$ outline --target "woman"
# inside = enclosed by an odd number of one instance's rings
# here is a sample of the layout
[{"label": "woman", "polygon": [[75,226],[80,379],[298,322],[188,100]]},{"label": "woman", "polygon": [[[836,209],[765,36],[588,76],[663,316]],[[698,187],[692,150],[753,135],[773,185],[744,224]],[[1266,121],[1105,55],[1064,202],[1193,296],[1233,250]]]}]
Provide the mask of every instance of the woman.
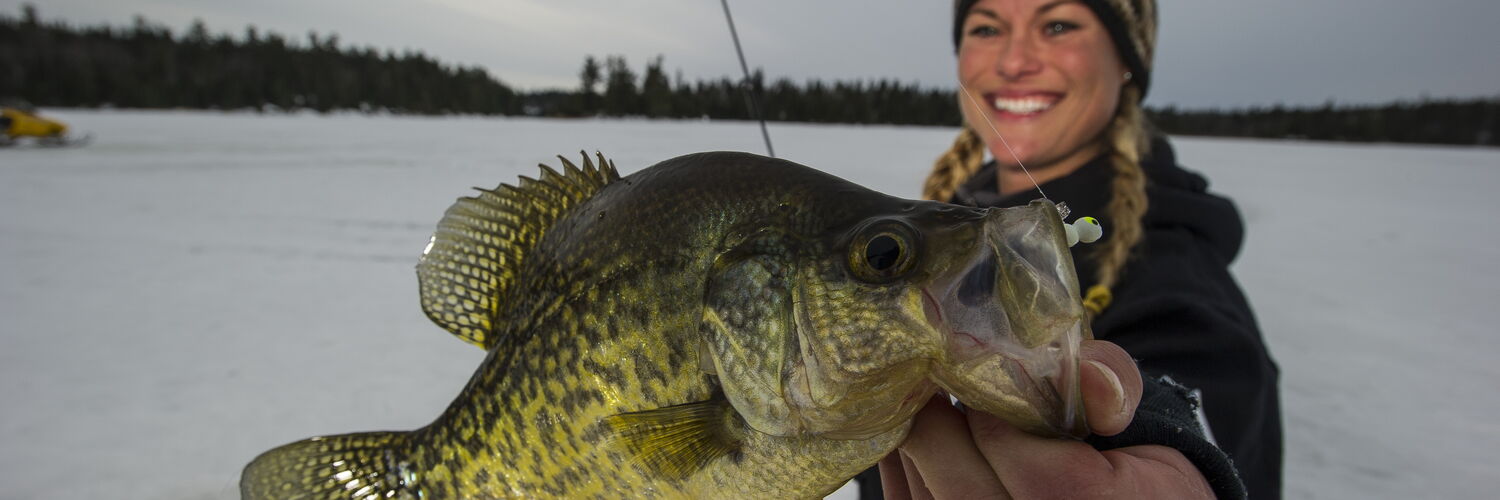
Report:
[{"label": "woman", "polygon": [[[888,495],[984,496],[1085,495],[1160,497],[1219,495],[1277,499],[1280,495],[1281,434],[1275,369],[1248,306],[1226,267],[1238,251],[1243,228],[1231,202],[1206,193],[1204,179],[1177,166],[1165,139],[1149,140],[1139,104],[1148,87],[1156,21],[1154,0],[958,0],[954,30],[965,127],[953,147],[938,160],[923,189],[927,198],[979,206],[1015,206],[1040,196],[1033,179],[1049,199],[1070,204],[1073,214],[1094,216],[1102,222],[1107,236],[1096,244],[1074,246],[1075,261],[1097,339],[1085,345],[1084,385],[1094,445],[1024,436],[985,414],[961,413],[940,400],[923,409],[901,451],[880,464]],[[1191,394],[1199,394],[1209,430],[1199,433],[1187,413]],[[1211,444],[1215,440],[1234,462],[1230,470]],[[985,150],[996,160],[981,164]],[[1246,487],[1238,489],[1234,468]]]}]

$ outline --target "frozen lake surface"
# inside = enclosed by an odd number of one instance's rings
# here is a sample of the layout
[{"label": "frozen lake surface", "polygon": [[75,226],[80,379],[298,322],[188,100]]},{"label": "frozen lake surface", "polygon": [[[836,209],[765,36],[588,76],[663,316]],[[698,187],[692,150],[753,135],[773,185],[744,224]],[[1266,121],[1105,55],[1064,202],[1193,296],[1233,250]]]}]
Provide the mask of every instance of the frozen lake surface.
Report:
[{"label": "frozen lake surface", "polygon": [[[439,217],[455,198],[536,172],[535,164],[599,149],[627,173],[680,154],[709,150],[764,151],[753,123],[224,114],[203,112],[65,111],[51,114],[97,137],[84,149],[0,149],[0,441],[0,498],[220,499],[237,497],[238,472],[249,459],[275,445],[317,434],[420,427],[442,412],[484,355],[431,324],[419,309],[414,264]],[[1490,149],[1180,138],[1175,141],[1182,163],[1209,176],[1214,190],[1237,200],[1249,226],[1246,246],[1235,266],[1282,370],[1287,498],[1472,498],[1492,496],[1500,445],[1500,340],[1482,317],[1500,295],[1500,234],[1489,217],[1500,212],[1500,150]],[[949,129],[771,124],[780,155],[891,194],[914,198],[931,160],[953,139]]]}]

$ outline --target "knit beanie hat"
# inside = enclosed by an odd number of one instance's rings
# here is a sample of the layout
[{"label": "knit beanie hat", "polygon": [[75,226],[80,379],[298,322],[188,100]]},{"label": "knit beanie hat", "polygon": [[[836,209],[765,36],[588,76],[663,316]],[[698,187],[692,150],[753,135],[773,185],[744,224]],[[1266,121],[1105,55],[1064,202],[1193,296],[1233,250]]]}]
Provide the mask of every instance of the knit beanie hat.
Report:
[{"label": "knit beanie hat", "polygon": [[[1156,39],[1157,14],[1155,0],[1080,0],[1084,5],[1091,9],[1107,29],[1126,66],[1131,73],[1131,79],[1140,89],[1143,100],[1149,86],[1151,65]],[[955,0],[953,37],[956,50],[961,41],[963,24],[969,10],[979,0]]]}]

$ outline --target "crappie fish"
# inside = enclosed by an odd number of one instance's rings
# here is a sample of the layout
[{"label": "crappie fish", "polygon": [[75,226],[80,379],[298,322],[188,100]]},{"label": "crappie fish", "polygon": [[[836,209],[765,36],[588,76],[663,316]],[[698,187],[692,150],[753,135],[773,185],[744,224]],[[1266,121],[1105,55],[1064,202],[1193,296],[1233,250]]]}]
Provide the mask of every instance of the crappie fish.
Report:
[{"label": "crappie fish", "polygon": [[544,165],[540,176],[461,199],[446,212],[417,267],[422,308],[441,327],[490,353],[454,402],[430,425],[408,432],[372,432],[313,438],[266,451],[243,470],[243,498],[812,498],[824,496],[892,451],[906,436],[915,413],[939,389],[1036,434],[1083,435],[1077,369],[1079,340],[1089,335],[1060,215],[1049,201],[1011,209],[980,209],[890,197],[792,162],[743,153],[716,152],[680,156],[622,178],[602,155],[579,168],[564,158],[562,174]]}]

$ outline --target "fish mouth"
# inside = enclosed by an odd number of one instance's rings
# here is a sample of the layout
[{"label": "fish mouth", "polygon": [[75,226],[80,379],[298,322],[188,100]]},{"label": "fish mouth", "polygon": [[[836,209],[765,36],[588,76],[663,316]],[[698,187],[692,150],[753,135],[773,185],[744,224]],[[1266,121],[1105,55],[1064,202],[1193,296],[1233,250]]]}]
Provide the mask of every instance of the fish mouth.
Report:
[{"label": "fish mouth", "polygon": [[1081,437],[1087,434],[1079,386],[1079,344],[1089,336],[1087,320],[1081,305],[1076,277],[1055,206],[1047,202],[1035,202],[1026,208],[998,209],[986,216],[984,243],[950,272],[921,287],[923,309],[929,324],[944,336],[946,358],[934,369],[932,380],[967,406],[991,413],[1027,431],[1040,435]]}]

